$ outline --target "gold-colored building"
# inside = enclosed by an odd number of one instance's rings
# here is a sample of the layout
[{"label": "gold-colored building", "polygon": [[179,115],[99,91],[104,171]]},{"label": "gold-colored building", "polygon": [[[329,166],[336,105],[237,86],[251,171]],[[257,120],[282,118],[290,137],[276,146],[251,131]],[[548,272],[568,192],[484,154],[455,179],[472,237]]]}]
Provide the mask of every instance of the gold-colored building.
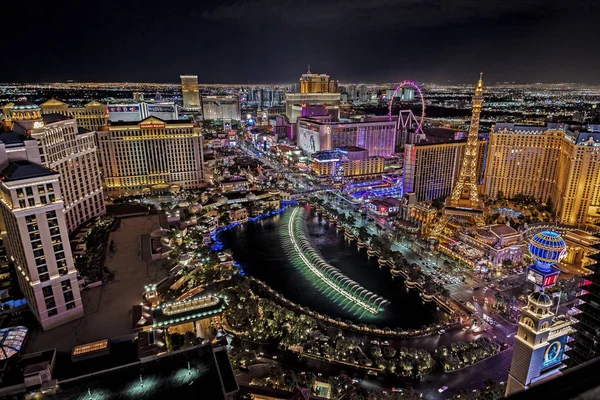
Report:
[{"label": "gold-colored building", "polygon": [[313,93],[338,93],[338,83],[336,80],[332,80],[329,75],[325,74],[321,74],[311,73],[309,65],[307,73],[303,74],[300,79],[300,93],[304,94]]},{"label": "gold-colored building", "polygon": [[180,75],[182,92],[183,104],[183,108],[189,110],[200,109],[201,106],[200,101],[198,83],[198,77],[195,75]]},{"label": "gold-colored building", "polygon": [[174,191],[199,187],[203,180],[202,170],[203,158],[201,128],[195,123],[177,120],[165,121],[155,117],[150,117],[141,121],[112,123],[98,131],[98,140],[104,168],[104,176],[103,183],[107,196],[131,195],[153,192]]},{"label": "gold-colored building", "polygon": [[94,101],[88,103],[81,107],[74,107],[70,106],[66,103],[56,99],[52,99],[45,102],[40,105],[43,114],[61,114],[76,119],[79,127],[93,131],[96,131],[107,124],[109,116],[107,105]]},{"label": "gold-colored building", "polygon": [[595,223],[600,221],[600,133],[583,131],[573,132],[558,124],[552,123],[545,127],[508,124],[497,124],[490,134],[490,139],[485,176],[484,194],[491,198],[498,198],[499,194],[506,198],[514,198],[517,194],[521,194],[534,197],[538,202],[551,202],[556,210],[558,221],[565,224],[576,224]]},{"label": "gold-colored building", "polygon": [[385,165],[385,161],[384,157],[374,156],[365,159],[355,160],[349,160],[347,159],[339,160],[339,165],[337,160],[325,160],[323,161],[315,159],[312,164],[312,170],[315,175],[322,177],[340,176],[347,177],[358,178],[362,177],[367,178],[383,174]]}]

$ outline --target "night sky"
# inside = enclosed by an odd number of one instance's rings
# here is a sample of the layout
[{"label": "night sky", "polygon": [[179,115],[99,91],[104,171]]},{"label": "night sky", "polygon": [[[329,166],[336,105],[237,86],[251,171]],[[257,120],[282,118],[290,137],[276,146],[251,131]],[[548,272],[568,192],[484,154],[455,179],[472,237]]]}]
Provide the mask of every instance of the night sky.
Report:
[{"label": "night sky", "polygon": [[105,0],[101,1],[45,1],[39,6],[34,2],[11,2],[22,9],[4,16],[4,42],[0,78],[1,82],[97,81],[177,82],[180,74],[198,74],[200,83],[294,83],[310,64],[313,72],[326,73],[343,82],[388,82],[406,79],[443,83],[448,82],[473,83],[481,70],[489,82],[567,82],[600,83],[600,7],[595,0],[454,0],[438,1],[416,0],[236,0],[217,2],[205,1]]}]

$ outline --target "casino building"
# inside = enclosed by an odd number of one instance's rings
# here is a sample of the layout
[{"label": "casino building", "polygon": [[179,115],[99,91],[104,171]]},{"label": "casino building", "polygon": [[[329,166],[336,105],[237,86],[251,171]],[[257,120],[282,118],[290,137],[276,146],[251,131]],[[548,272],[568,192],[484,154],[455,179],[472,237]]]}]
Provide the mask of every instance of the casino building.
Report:
[{"label": "casino building", "polygon": [[42,110],[37,105],[22,101],[10,106],[5,116],[5,124],[11,127],[11,131],[0,133],[0,166],[4,166],[9,162],[15,160],[27,160],[58,172],[61,192],[64,203],[64,211],[68,232],[72,232],[81,224],[90,219],[105,213],[105,208],[98,164],[95,133],[79,126],[77,119],[60,114],[42,114]]},{"label": "casino building", "polygon": [[81,107],[77,107],[69,106],[68,104],[56,99],[50,99],[40,105],[43,114],[60,114],[68,117],[75,118],[79,127],[92,131],[95,131],[106,124],[108,120],[108,113],[106,105],[95,101],[90,102]]},{"label": "casino building", "polygon": [[[467,140],[455,140],[455,141],[406,144],[404,148],[404,157],[403,180],[404,193],[414,193],[418,202],[446,197],[450,194],[459,175],[467,144]],[[487,142],[479,139],[479,145],[477,165],[477,175],[482,182],[486,159],[486,148]]]},{"label": "casino building", "polygon": [[203,157],[201,129],[196,123],[179,120],[164,120],[154,117],[149,117],[141,121],[112,123],[98,131],[98,141],[104,169],[104,185],[106,195],[111,197],[147,193],[154,191],[159,192],[196,188],[203,182]]},{"label": "casino building", "polygon": [[545,127],[498,123],[490,134],[490,141],[485,173],[485,195],[493,199],[501,195],[505,198],[512,198],[519,194],[531,196],[540,202],[551,202],[556,210],[558,222],[566,224],[592,224],[600,222],[600,134],[597,125],[585,125],[569,126],[557,123],[548,123]]},{"label": "casino building", "polygon": [[566,243],[557,233],[550,231],[545,231],[535,235],[530,241],[529,250],[531,257],[535,260],[535,264],[529,267],[527,279],[534,287],[534,292],[529,296],[527,305],[522,308],[517,332],[515,336],[514,352],[506,389],[506,395],[527,389],[531,386],[553,376],[560,374],[560,369],[564,367],[563,360],[568,357],[563,353],[571,348],[567,345],[573,340],[568,336],[574,332],[571,326],[574,322],[569,316],[556,316],[552,310],[554,307],[553,298],[544,292],[545,288],[555,286],[559,272],[554,266],[566,253]]},{"label": "casino building", "polygon": [[388,157],[394,155],[396,140],[396,121],[385,118],[365,118],[357,121],[346,119],[335,121],[328,117],[299,117],[297,123],[297,139],[298,147],[305,153],[310,155],[316,152],[351,146],[366,149],[369,157],[376,156]]}]

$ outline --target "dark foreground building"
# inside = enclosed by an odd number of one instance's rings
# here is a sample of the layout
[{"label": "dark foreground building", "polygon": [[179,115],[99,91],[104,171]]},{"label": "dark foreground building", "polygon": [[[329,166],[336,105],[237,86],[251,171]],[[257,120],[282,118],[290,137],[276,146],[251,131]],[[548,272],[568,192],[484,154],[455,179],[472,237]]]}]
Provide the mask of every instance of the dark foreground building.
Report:
[{"label": "dark foreground building", "polygon": [[581,285],[581,291],[578,298],[583,302],[576,307],[581,312],[574,316],[578,322],[575,327],[576,331],[574,338],[575,340],[570,344],[572,348],[568,353],[569,359],[566,363],[569,367],[581,364],[595,358],[600,357],[600,244],[596,244],[592,246],[595,250],[595,254],[590,254],[589,258],[593,259],[595,263],[587,266],[593,273],[585,277]]},{"label": "dark foreground building", "polygon": [[111,399],[138,398],[147,400],[160,399],[176,399],[199,398],[219,400],[231,397],[239,389],[225,347],[213,349],[211,345],[201,345],[187,349],[144,358],[143,360],[66,379],[54,379],[51,375],[55,363],[54,351],[50,351],[33,358],[29,355],[25,356],[20,365],[23,375],[22,381],[11,386],[0,389],[0,397],[17,398],[74,400],[79,399]]}]

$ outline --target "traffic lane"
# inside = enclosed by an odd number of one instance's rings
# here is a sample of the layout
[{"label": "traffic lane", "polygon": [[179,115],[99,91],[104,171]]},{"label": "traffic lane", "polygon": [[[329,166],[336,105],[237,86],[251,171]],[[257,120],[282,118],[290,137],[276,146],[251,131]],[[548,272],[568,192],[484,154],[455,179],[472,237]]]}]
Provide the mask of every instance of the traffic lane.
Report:
[{"label": "traffic lane", "polygon": [[[486,380],[491,379],[497,382],[506,382],[512,358],[513,349],[508,349],[503,352],[464,369],[444,374],[440,376],[433,377],[425,376],[419,386],[422,388],[424,398],[435,400],[447,399],[464,390],[484,389]],[[448,389],[442,393],[438,393],[438,388],[448,385]]]}]

